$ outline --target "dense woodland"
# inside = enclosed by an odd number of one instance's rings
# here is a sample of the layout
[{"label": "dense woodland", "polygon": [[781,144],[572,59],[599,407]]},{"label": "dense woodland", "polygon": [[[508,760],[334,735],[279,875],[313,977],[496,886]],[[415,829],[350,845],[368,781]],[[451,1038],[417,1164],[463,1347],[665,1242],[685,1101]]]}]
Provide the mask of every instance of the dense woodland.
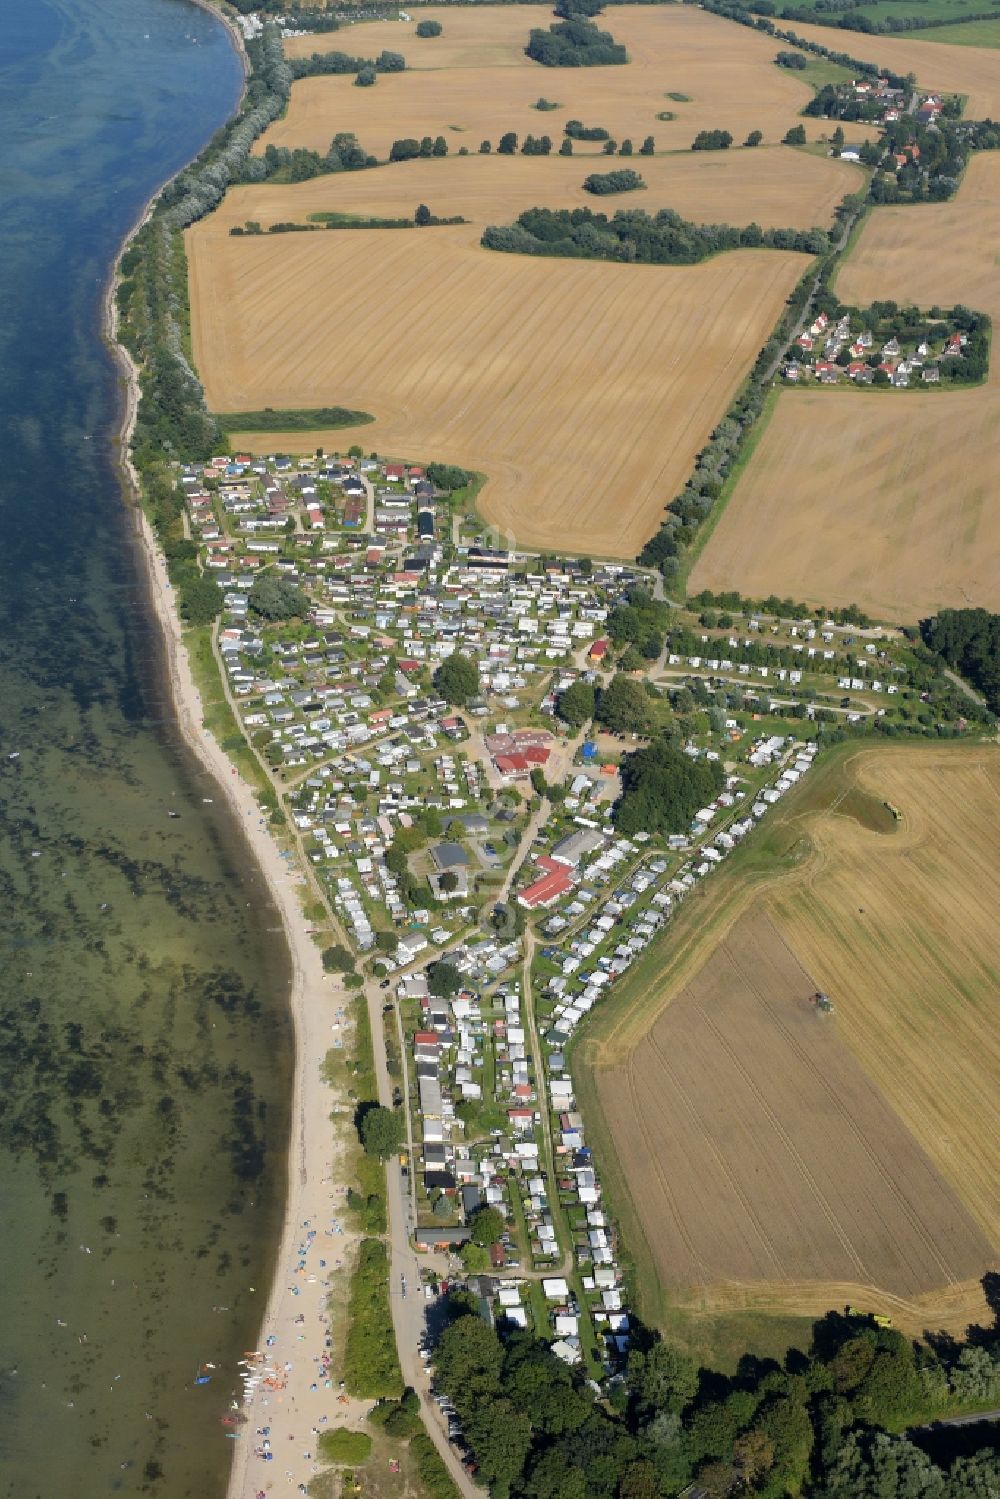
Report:
[{"label": "dense woodland", "polygon": [[731,1378],[700,1367],[682,1351],[633,1325],[632,1352],[607,1401],[538,1340],[525,1333],[493,1329],[476,1315],[471,1296],[452,1297],[452,1322],[444,1331],[435,1356],[436,1384],[454,1403],[478,1473],[495,1499],[653,1499],[680,1494],[692,1480],[709,1499],[734,1494],[758,1494],[774,1499],[803,1493],[817,1499],[990,1499],[1000,1491],[1000,1458],[990,1449],[938,1465],[923,1449],[939,1450],[930,1433],[897,1435],[911,1417],[921,1420],[959,1406],[986,1408],[1000,1401],[1000,1358],[995,1327],[962,1346],[943,1336],[919,1345],[863,1315],[830,1313],[815,1325],[808,1351],[789,1350],[782,1362],[745,1356]]},{"label": "dense woodland", "polygon": [[923,642],[952,668],[960,672],[984,697],[993,713],[1000,713],[1000,615],[981,608],[943,609],[939,614],[921,622],[920,629]]},{"label": "dense woodland", "polygon": [[587,208],[560,210],[536,208],[521,213],[513,226],[486,226],[481,241],[484,247],[505,252],[652,264],[694,264],[724,250],[764,247],[823,255],[830,243],[825,230],[767,229],[753,224],[741,229],[726,225],[693,224],[668,208],[651,216],[640,210],[619,210],[612,218]]}]

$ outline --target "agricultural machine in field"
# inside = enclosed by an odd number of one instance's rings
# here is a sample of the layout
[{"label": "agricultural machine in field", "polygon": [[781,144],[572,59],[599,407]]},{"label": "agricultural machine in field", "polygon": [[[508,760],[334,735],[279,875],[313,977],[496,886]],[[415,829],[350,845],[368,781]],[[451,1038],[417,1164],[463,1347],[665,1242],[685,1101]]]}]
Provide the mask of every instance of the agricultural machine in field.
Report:
[{"label": "agricultural machine in field", "polygon": [[811,997],[810,1001],[815,1007],[818,1013],[825,1014],[830,1014],[834,1013],[834,1006],[832,1001],[828,995],[820,991],[816,991]]}]

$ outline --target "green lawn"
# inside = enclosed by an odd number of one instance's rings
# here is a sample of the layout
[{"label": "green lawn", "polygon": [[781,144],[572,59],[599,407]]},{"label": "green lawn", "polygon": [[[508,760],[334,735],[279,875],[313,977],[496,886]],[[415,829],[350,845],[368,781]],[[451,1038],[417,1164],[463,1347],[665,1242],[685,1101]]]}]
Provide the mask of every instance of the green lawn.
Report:
[{"label": "green lawn", "polygon": [[[952,0],[897,0],[870,0],[865,5],[849,13],[851,17],[865,16],[875,21],[883,21],[889,17],[903,18],[919,17],[929,21],[949,19],[961,24],[963,16],[980,14],[991,9],[1000,9],[989,0]],[[809,5],[811,0],[795,0],[795,9]],[[839,16],[826,14],[830,20],[838,20]],[[894,34],[909,36],[914,34],[908,31]],[[794,21],[788,21],[787,27],[794,30]],[[845,28],[844,33],[848,38],[852,33]],[[776,24],[781,25],[780,19],[776,17]],[[850,52],[849,48],[845,46],[843,50]]]},{"label": "green lawn", "polygon": [[1000,48],[1000,16],[996,19],[933,28],[922,31],[915,31],[906,34],[911,40],[923,40],[985,48]]}]

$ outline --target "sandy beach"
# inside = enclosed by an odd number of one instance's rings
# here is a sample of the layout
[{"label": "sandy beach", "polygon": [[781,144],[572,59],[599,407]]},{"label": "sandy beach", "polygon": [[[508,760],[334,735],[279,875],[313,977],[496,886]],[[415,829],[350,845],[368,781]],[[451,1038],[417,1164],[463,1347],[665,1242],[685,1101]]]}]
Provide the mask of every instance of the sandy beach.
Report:
[{"label": "sandy beach", "polygon": [[[244,1370],[220,1371],[215,1377],[238,1390],[241,1373],[247,1375],[247,1394],[240,1406],[248,1420],[236,1432],[228,1499],[253,1499],[274,1489],[301,1490],[316,1473],[315,1438],[327,1425],[360,1423],[370,1403],[347,1400],[332,1385],[325,1368],[330,1349],[326,1304],[331,1278],[347,1274],[356,1237],[342,1222],[347,1186],[337,1179],[335,1142],[329,1114],[341,1102],[320,1075],[322,1059],[345,1036],[346,1000],[341,984],[323,971],[319,950],[308,934],[297,892],[304,879],[278,849],[252,791],[214,738],[203,728],[201,699],[193,678],[165,565],[144,512],[135,504],[136,527],[146,565],[152,604],[162,632],[177,728],[228,801],[281,916],[292,960],[290,1003],[295,1039],[294,1087],[288,1162],[288,1195],[280,1246],[259,1337]],[[137,375],[129,356],[118,348],[127,393],[122,436],[122,466],[134,491],[137,479],[126,452],[136,407]]]},{"label": "sandy beach", "polygon": [[[337,1180],[336,1144],[329,1115],[341,1102],[321,1076],[321,1064],[329,1047],[344,1043],[347,998],[340,982],[323,971],[319,950],[309,936],[297,892],[305,877],[279,850],[252,791],[203,724],[202,704],[182,638],[182,627],[162,553],[139,501],[139,481],[129,453],[139,394],[138,369],[118,339],[114,291],[121,257],[155,205],[155,195],[122,245],[106,290],[103,315],[106,340],[122,374],[123,401],[119,439],[120,468],[131,501],[153,609],[161,630],[177,729],[226,799],[281,916],[291,958],[292,974],[289,997],[295,1042],[294,1085],[289,1143],[287,1203],[281,1239],[256,1345],[242,1369],[221,1370],[213,1376],[238,1402],[246,1423],[236,1427],[228,1499],[254,1499],[274,1491],[302,1491],[321,1466],[314,1457],[317,1435],[330,1424],[361,1424],[370,1403],[346,1399],[333,1385],[326,1368],[331,1348],[326,1307],[331,1278],[348,1274],[356,1238],[343,1223],[347,1184]],[[214,7],[195,0],[224,21],[246,66],[241,34]]]}]

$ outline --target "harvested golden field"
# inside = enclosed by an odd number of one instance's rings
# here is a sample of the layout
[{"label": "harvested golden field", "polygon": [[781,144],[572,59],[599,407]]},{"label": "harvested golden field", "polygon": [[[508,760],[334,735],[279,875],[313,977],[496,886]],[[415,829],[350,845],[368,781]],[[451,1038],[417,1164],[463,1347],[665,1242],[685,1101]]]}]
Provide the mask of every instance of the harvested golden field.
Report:
[{"label": "harvested golden field", "polygon": [[811,391],[783,392],[727,507],[689,577],[691,591],[736,589],[748,597],[790,596],[817,606],[858,605],[874,617],[896,623],[912,622],[943,607],[1000,607],[1000,519],[994,499],[1000,470],[997,443],[1000,402],[993,390],[974,389],[955,393],[899,394]]},{"label": "harvested golden field", "polygon": [[[751,598],[774,592],[830,606],[855,602],[877,617],[905,623],[944,606],[1000,607],[1000,515],[993,499],[1000,473],[1000,379],[995,348],[987,388],[919,393],[784,391],[730,501],[690,576],[692,590],[736,588]],[[1000,240],[1000,156],[987,152],[973,158],[956,198],[949,203],[874,210],[836,282],[844,300],[863,304],[879,296],[922,305],[962,303],[1000,318],[996,247]]]},{"label": "harvested golden field", "polygon": [[[1000,893],[1000,752],[994,747],[884,747],[844,752],[772,814],[774,849],[800,854],[786,874],[779,862],[723,871],[664,951],[642,973],[642,992],[628,994],[589,1047],[598,1099],[617,1156],[625,1207],[672,1302],[716,1313],[730,1309],[813,1314],[848,1301],[889,1313],[907,1332],[941,1326],[956,1332],[985,1309],[979,1279],[997,1264],[1000,1224],[994,1165],[1000,1142],[1000,1043],[995,1024],[995,912]],[[835,1014],[821,1017],[809,1000],[817,988],[833,997]],[[894,829],[880,805],[890,800],[904,815]]]},{"label": "harvested golden field", "polygon": [[[997,255],[1000,244],[1000,152],[974,154],[955,198],[947,203],[921,205],[910,215],[903,206],[881,207],[870,215],[836,282],[837,293],[847,302],[862,305],[880,297],[912,302],[926,309],[935,303],[947,306],[958,303],[989,313],[996,324],[1000,319],[1000,277],[997,273]],[[995,358],[990,373],[991,384],[1000,384],[1000,375]]]},{"label": "harvested golden field", "polygon": [[[511,55],[508,22],[517,22],[522,49],[532,26],[547,26],[554,17],[535,7],[522,7],[517,16],[488,7],[443,12],[444,35],[428,41],[415,38],[406,23],[373,23],[362,28],[371,48],[402,50],[412,67],[400,74],[381,75],[375,87],[358,89],[350,76],[306,78],[295,83],[286,116],[273,124],[254,148],[259,152],[269,144],[326,150],[336,131],[352,130],[365,150],[385,159],[395,138],[444,135],[455,153],[463,145],[475,153],[484,137],[495,146],[504,131],[562,136],[564,120],[575,117],[590,125],[603,125],[617,139],[632,138],[637,146],[647,134],[654,134],[658,149],[686,149],[701,128],[729,129],[738,144],[752,129],[762,130],[766,142],[778,142],[791,125],[804,123],[811,138],[818,139],[825,122],[798,119],[812,92],[808,85],[774,64],[774,42],[690,6],[621,6],[601,21],[630,51],[629,65],[555,70]],[[360,52],[362,27],[333,34],[332,47]],[[559,103],[559,110],[542,113],[532,107],[541,94]],[[435,47],[439,58],[456,58],[433,67],[426,60]],[[579,154],[600,152],[600,143],[582,143]],[[675,102],[666,97],[671,90],[689,96],[688,102]],[[657,114],[669,110],[677,116],[672,122],[657,121]]]},{"label": "harvested golden field", "polygon": [[872,35],[795,22],[789,28],[803,38],[904,75],[912,72],[920,85],[929,89],[967,95],[965,114],[970,119],[996,118],[1000,112],[1000,54],[997,50],[926,40]]},{"label": "harvested golden field", "polygon": [[[384,49],[403,53],[409,69],[430,69],[509,66],[525,64],[524,49],[531,28],[542,24],[538,7],[532,5],[485,5],[481,7],[423,7],[407,22],[392,20],[360,22],[333,32],[287,38],[283,44],[288,58],[308,57],[317,52],[342,51],[354,56],[374,57]],[[444,30],[437,38],[418,38],[415,33],[416,23],[425,20],[439,20]]]},{"label": "harvested golden field", "polygon": [[265,184],[231,189],[211,223],[226,228],[253,220],[265,227],[278,221],[305,223],[311,214],[328,211],[375,217],[412,216],[417,203],[426,203],[438,217],[462,216],[470,222],[464,238],[477,245],[485,223],[507,224],[531,207],[570,208],[584,205],[611,213],[618,207],[638,206],[651,214],[666,206],[695,221],[805,228],[830,224],[836,204],[862,182],[858,168],[837,160],[813,157],[780,145],[743,153],[685,153],[640,159],[638,167],[648,187],[642,193],[598,201],[581,186],[593,163],[571,158],[491,155],[408,161],[373,170],[316,178],[304,183],[285,186]]},{"label": "harvested golden field", "polygon": [[[695,455],[748,369],[807,260],[793,253],[739,251],[690,268],[630,266],[492,254],[468,245],[465,227],[403,232],[362,230],[234,239],[210,219],[188,233],[194,355],[211,410],[308,407],[348,401],[379,419],[362,430],[365,447],[456,462],[490,475],[479,502],[485,516],[517,544],[550,547],[567,544],[602,555],[633,556],[656,526],[665,498],[680,488]],[[297,448],[303,440],[279,435],[238,439],[241,448]],[[308,446],[344,447],[353,439],[345,432],[310,434]]]}]

